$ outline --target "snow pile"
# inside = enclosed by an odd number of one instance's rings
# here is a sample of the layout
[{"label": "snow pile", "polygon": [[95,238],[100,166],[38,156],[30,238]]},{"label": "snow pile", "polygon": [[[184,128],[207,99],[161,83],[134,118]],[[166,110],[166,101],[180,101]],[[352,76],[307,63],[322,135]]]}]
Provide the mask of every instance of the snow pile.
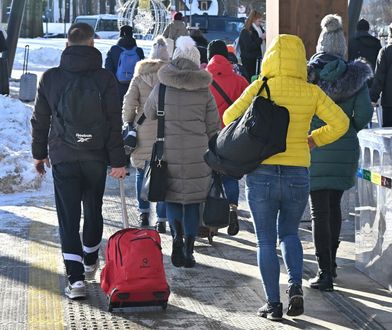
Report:
[{"label": "snow pile", "polygon": [[25,105],[21,101],[0,95],[0,142],[0,192],[5,193],[10,193],[23,191],[40,188],[41,179],[36,173],[33,165],[31,153],[31,137],[30,120],[32,112],[31,108]]},{"label": "snow pile", "polygon": [[[41,69],[45,70],[52,67],[56,67],[60,64],[60,60],[62,51],[62,49],[51,47],[39,47],[35,48],[31,48],[29,53],[28,70],[37,69]],[[23,69],[24,55],[25,49],[18,47],[16,52],[14,65],[13,68],[16,69],[21,70]]]}]

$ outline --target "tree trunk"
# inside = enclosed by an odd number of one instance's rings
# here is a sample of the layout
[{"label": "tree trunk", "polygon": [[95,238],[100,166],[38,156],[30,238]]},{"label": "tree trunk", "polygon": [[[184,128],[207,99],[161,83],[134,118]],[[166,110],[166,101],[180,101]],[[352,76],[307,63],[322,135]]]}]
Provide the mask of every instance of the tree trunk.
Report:
[{"label": "tree trunk", "polygon": [[348,13],[349,21],[349,36],[350,38],[354,36],[355,34],[356,29],[356,25],[359,19],[361,13],[363,2],[363,0],[350,0],[349,3]]},{"label": "tree trunk", "polygon": [[32,38],[39,37],[43,37],[43,19],[42,21],[43,4],[41,0],[27,0],[23,20],[21,34],[22,37]]},{"label": "tree trunk", "polygon": [[86,14],[88,15],[92,15],[93,10],[92,9],[92,0],[86,0]]},{"label": "tree trunk", "polygon": [[109,13],[111,14],[115,14],[115,10],[116,0],[109,0]]},{"label": "tree trunk", "polygon": [[101,14],[105,14],[106,12],[106,0],[100,0],[99,5],[100,3],[99,8],[99,13]]}]

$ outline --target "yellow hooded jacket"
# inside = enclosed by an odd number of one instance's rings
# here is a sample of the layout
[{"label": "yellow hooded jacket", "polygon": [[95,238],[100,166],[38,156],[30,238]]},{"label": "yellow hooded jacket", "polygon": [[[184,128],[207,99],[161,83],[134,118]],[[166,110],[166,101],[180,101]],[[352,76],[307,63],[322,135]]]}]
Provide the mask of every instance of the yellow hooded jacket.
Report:
[{"label": "yellow hooded jacket", "polygon": [[[267,77],[272,99],[276,104],[286,107],[290,114],[290,120],[286,143],[286,151],[275,155],[263,161],[262,164],[295,166],[310,167],[310,153],[307,139],[312,117],[316,115],[327,124],[311,133],[311,135],[317,146],[322,146],[333,142],[345,134],[349,126],[349,120],[345,113],[317,86],[307,82],[307,67],[304,44],[299,37],[291,35],[279,35],[274,40],[264,56],[260,78],[250,85],[233,105],[226,110],[223,116],[223,120],[226,125],[243,115],[250,105],[262,85],[262,76]],[[260,95],[267,97],[265,89]]]}]

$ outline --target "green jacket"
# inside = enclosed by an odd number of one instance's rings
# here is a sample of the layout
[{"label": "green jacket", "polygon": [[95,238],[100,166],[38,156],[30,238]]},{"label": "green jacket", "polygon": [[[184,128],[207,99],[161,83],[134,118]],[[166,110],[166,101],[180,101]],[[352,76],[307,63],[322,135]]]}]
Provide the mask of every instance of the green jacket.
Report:
[{"label": "green jacket", "polygon": [[[358,60],[347,63],[343,60],[338,58],[334,58],[324,53],[314,55],[308,65],[308,78],[311,82],[316,83],[339,105],[350,119],[350,125],[349,129],[345,135],[335,142],[325,146],[314,148],[311,153],[311,165],[310,169],[311,185],[311,191],[326,189],[343,190],[347,190],[355,185],[355,181],[360,151],[357,133],[367,125],[372,117],[373,111],[366,82],[372,75],[372,70],[370,66],[362,61]],[[312,121],[311,126],[311,131],[326,124],[315,116]]]}]

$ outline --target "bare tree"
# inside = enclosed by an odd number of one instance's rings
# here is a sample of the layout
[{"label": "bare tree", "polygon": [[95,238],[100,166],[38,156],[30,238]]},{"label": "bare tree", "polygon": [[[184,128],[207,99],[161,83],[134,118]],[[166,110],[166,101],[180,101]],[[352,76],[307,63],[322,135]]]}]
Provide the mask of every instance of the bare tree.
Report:
[{"label": "bare tree", "polygon": [[106,0],[99,0],[99,13],[101,14],[105,14],[106,12]]},{"label": "bare tree", "polygon": [[27,0],[24,15],[21,32],[21,36],[25,37],[32,38],[38,37],[43,35],[43,21],[42,17],[43,9],[43,4],[42,0]]},{"label": "bare tree", "polygon": [[116,0],[108,0],[109,4],[109,13],[111,14],[115,14],[115,12]]}]

